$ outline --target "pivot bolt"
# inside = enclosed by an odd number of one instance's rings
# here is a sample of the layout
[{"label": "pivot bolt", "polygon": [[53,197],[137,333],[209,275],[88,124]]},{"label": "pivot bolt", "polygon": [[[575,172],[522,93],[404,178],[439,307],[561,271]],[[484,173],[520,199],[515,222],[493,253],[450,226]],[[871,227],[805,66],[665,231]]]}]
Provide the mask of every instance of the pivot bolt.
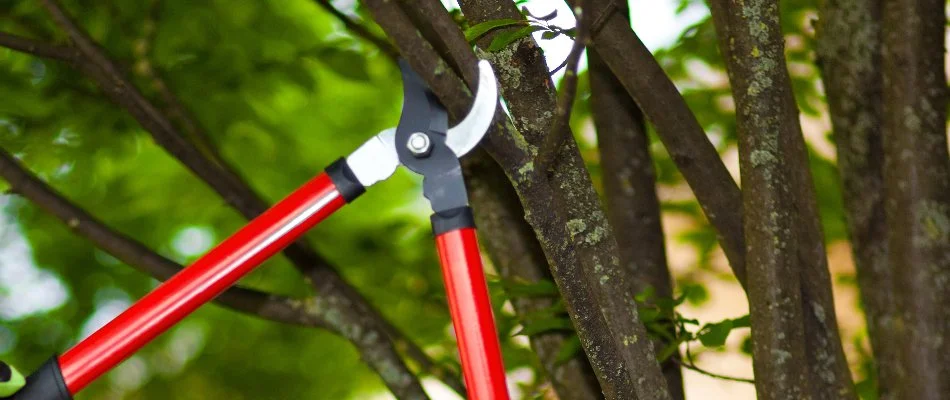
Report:
[{"label": "pivot bolt", "polygon": [[420,158],[428,156],[430,153],[432,148],[430,138],[425,133],[417,132],[410,135],[407,144],[408,149],[415,157]]}]

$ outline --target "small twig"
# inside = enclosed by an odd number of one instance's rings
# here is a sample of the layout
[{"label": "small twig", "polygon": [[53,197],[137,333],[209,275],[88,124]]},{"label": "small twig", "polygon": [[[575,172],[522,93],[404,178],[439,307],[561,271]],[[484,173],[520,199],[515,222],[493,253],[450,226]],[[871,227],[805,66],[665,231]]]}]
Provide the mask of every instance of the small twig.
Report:
[{"label": "small twig", "polygon": [[719,374],[699,368],[695,363],[690,351],[689,342],[686,342],[686,355],[687,361],[680,360],[675,357],[671,357],[670,360],[682,367],[713,378],[743,383],[754,384],[754,380],[750,379],[728,376]]},{"label": "small twig", "polygon": [[569,55],[568,57],[564,59],[564,61],[555,68],[549,72],[552,76],[562,69],[568,64],[572,57]]},{"label": "small twig", "polygon": [[390,43],[385,39],[373,33],[366,27],[355,21],[338,9],[333,6],[330,0],[315,0],[316,3],[342,23],[347,29],[357,36],[369,42],[379,49],[384,54],[388,57],[394,60],[398,59],[399,55],[399,51]]},{"label": "small twig", "polygon": [[[584,1],[582,6],[575,7],[575,13],[577,20],[577,31],[571,51],[565,62],[566,69],[557,103],[556,113],[553,119],[548,134],[545,138],[535,159],[535,168],[539,171],[547,171],[552,164],[558,151],[562,146],[570,132],[570,118],[577,89],[577,73],[580,58],[585,48],[588,35],[587,15],[590,11],[588,5],[589,1]],[[554,70],[560,70],[561,66]]]}]

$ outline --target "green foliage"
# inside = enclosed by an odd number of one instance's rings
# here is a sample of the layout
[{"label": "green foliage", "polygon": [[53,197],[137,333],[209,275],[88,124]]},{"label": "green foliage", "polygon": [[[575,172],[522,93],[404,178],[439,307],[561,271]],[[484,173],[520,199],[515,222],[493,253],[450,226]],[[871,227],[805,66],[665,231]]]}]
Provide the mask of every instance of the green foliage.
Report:
[{"label": "green foliage", "polygon": [[474,42],[474,41],[490,31],[497,28],[526,24],[526,21],[522,20],[508,19],[500,19],[496,20],[490,20],[474,25],[464,31],[465,37],[468,42]]},{"label": "green foliage", "polygon": [[[639,310],[640,318],[644,323],[650,336],[665,341],[668,345],[657,353],[657,358],[662,361],[667,359],[675,353],[681,344],[699,341],[705,348],[716,349],[722,347],[732,331],[750,327],[749,316],[745,315],[737,318],[702,324],[696,320],[683,317],[676,309],[690,298],[698,296],[689,292],[699,290],[692,286],[687,286],[682,293],[674,298],[666,298],[657,296],[653,288],[649,287],[635,297]],[[691,329],[690,325],[699,329]]]},{"label": "green foliage", "polygon": [[497,52],[512,43],[527,36],[528,36],[537,31],[544,30],[544,27],[535,25],[530,25],[512,31],[508,31],[498,35],[493,39],[487,51]]},{"label": "green foliage", "polygon": [[527,18],[523,20],[515,19],[506,19],[488,20],[466,28],[464,32],[467,41],[471,43],[488,33],[496,29],[511,28],[500,33],[493,38],[487,50],[492,52],[496,52],[517,41],[539,31],[543,31],[541,38],[546,41],[562,35],[574,38],[575,28],[564,29],[549,22],[558,16],[556,10],[546,15],[538,16],[531,14],[527,7],[523,7],[521,12]]}]

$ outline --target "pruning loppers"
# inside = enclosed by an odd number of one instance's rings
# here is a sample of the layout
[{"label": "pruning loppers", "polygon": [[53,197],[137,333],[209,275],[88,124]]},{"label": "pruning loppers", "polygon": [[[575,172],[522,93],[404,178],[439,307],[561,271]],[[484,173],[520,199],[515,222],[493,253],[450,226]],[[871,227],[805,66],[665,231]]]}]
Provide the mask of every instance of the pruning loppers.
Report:
[{"label": "pruning loppers", "polygon": [[459,349],[464,378],[470,398],[478,400],[508,400],[499,344],[477,243],[472,211],[469,205],[459,159],[477,145],[492,122],[498,102],[496,77],[487,61],[480,61],[478,88],[470,113],[454,127],[449,127],[447,112],[419,76],[403,60],[400,64],[404,88],[403,110],[397,127],[385,130],[371,138],[349,155],[334,162],[321,173],[249,223],[192,264],[159,286],[103,327],[58,357],[53,357],[26,379],[26,385],[8,400],[67,400],[202,305],[212,300],[262,263],[339,209],[358,198],[368,187],[393,175],[400,164],[423,176],[423,192],[434,210],[431,220]]}]

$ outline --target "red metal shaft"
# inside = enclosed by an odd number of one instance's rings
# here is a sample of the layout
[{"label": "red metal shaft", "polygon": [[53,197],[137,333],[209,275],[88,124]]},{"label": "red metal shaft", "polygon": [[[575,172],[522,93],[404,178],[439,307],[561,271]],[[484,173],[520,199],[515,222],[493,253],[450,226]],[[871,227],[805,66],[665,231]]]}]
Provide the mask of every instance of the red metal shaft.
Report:
[{"label": "red metal shaft", "polygon": [[474,228],[464,228],[437,235],[436,240],[452,319],[457,338],[464,378],[470,400],[509,400],[500,347]]},{"label": "red metal shaft", "polygon": [[194,263],[165,282],[106,325],[62,355],[59,360],[65,382],[70,393],[76,393],[192,312],[224,291],[256,267],[288,245],[308,230],[346,204],[327,174],[323,173],[301,187],[213,249]]}]

